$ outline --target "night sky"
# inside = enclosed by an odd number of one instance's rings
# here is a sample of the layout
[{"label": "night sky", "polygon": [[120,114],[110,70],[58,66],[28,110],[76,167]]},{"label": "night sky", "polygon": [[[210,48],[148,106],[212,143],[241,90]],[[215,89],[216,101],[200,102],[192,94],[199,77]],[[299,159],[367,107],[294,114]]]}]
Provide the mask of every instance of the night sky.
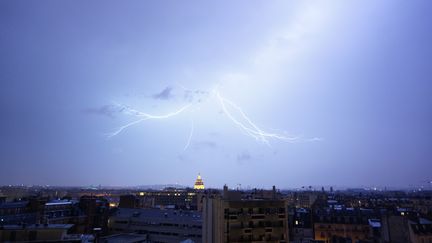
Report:
[{"label": "night sky", "polygon": [[[28,1],[2,0],[0,8],[0,184],[79,185],[132,185],[171,184],[192,185],[199,172],[207,186],[221,187],[226,183],[231,186],[291,188],[305,186],[399,186],[419,185],[432,176],[432,1],[424,1],[238,1]],[[152,117],[120,130],[124,126],[143,118],[143,112]]]}]

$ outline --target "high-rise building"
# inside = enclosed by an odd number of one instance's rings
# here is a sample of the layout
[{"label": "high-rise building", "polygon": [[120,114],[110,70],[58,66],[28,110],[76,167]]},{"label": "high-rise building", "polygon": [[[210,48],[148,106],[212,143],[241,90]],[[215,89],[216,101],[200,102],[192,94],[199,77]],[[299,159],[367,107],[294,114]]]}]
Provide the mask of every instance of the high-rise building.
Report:
[{"label": "high-rise building", "polygon": [[194,185],[194,189],[199,190],[203,190],[205,189],[204,184],[200,175],[199,173],[198,175]]}]

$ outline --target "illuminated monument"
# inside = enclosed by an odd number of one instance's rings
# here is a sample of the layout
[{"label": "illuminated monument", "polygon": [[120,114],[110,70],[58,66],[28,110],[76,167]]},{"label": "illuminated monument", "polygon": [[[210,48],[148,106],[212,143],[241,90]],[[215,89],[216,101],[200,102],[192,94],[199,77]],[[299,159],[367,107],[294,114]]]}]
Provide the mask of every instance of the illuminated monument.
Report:
[{"label": "illuminated monument", "polygon": [[204,184],[200,175],[199,173],[198,175],[194,185],[194,189],[201,190],[205,189]]}]

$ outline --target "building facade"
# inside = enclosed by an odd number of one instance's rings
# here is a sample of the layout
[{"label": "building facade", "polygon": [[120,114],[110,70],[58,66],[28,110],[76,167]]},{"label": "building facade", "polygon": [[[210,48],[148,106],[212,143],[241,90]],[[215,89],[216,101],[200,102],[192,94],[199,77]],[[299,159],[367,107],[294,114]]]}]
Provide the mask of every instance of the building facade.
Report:
[{"label": "building facade", "polygon": [[203,217],[203,241],[210,243],[237,242],[288,242],[288,225],[286,207],[285,201],[276,198],[270,199],[242,199],[239,191],[231,191],[225,186],[222,196],[214,195],[204,198]]}]

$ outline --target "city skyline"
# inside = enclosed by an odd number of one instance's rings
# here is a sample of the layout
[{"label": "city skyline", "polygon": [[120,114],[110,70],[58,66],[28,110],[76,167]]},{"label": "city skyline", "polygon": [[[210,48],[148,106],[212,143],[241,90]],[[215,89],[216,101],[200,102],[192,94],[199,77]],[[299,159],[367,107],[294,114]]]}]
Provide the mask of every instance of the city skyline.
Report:
[{"label": "city skyline", "polygon": [[225,184],[234,187],[239,184],[253,188],[299,188],[303,186],[378,187],[402,188],[427,184],[431,181],[432,91],[432,57],[431,3],[422,1],[388,1],[367,1],[362,3],[335,1],[326,4],[322,2],[246,1],[215,3],[204,3],[195,1],[162,3],[133,1],[127,5],[116,2],[66,2],[46,1],[34,2],[4,1],[0,2],[0,175],[0,185],[19,184],[34,185],[77,186],[91,185],[126,186],[173,184],[191,186],[200,172],[206,187],[220,188]]}]

